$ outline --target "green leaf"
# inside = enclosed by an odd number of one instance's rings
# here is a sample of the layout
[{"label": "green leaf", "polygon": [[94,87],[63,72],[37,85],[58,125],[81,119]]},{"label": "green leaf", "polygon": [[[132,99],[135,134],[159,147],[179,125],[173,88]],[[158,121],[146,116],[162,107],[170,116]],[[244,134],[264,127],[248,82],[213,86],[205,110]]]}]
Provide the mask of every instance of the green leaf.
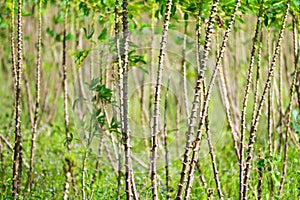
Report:
[{"label": "green leaf", "polygon": [[112,92],[112,90],[108,88],[105,87],[105,84],[100,84],[102,85],[98,85],[95,90],[96,90],[97,93],[98,91],[98,95],[99,99],[103,100],[109,103],[111,102]]},{"label": "green leaf", "polygon": [[112,90],[108,88],[107,89],[105,84],[99,84],[99,78],[97,79],[93,79],[90,85],[89,84],[89,89],[98,93],[98,97],[99,99],[104,101],[108,103],[111,103],[112,94]]},{"label": "green leaf", "polygon": [[109,131],[112,132],[117,133],[117,134],[121,132],[118,131],[119,125],[116,121],[114,117],[113,117],[110,124],[110,128]]},{"label": "green leaf", "polygon": [[90,49],[86,49],[88,50],[80,50],[73,52],[69,55],[74,56],[75,56],[75,64],[79,67],[81,67],[84,60],[88,55],[90,51]]},{"label": "green leaf", "polygon": [[118,126],[117,122],[116,122],[114,117],[113,116],[110,127],[113,128],[117,129],[118,127]]},{"label": "green leaf", "polygon": [[91,39],[95,31],[94,28],[94,24],[90,25],[88,25],[87,30],[84,26],[83,28],[85,35],[85,36],[87,39]]},{"label": "green leaf", "polygon": [[145,61],[145,56],[140,55],[136,55],[133,53],[137,52],[135,50],[131,50],[128,54],[129,58],[128,57],[130,66],[137,66],[138,63],[147,64],[146,59]]},{"label": "green leaf", "polygon": [[74,35],[70,33],[69,32],[66,36],[66,40],[70,40],[74,39]]},{"label": "green leaf", "polygon": [[61,35],[59,34],[58,33],[55,37],[55,41],[58,42],[62,41],[61,40]]},{"label": "green leaf", "polygon": [[58,15],[59,16],[53,17],[53,23],[55,24],[62,23],[64,20],[62,15],[61,14],[60,12]]},{"label": "green leaf", "polygon": [[100,77],[98,77],[93,79],[92,79],[91,83],[89,85],[89,89],[93,91],[93,89],[94,91],[96,87],[100,82]]},{"label": "green leaf", "polygon": [[105,40],[107,37],[107,28],[104,28],[98,37],[98,40],[101,41]]},{"label": "green leaf", "polygon": [[96,118],[98,122],[101,126],[104,126],[105,124],[105,117],[104,112],[103,114],[101,109],[99,109],[97,110],[95,116],[96,114]]},{"label": "green leaf", "polygon": [[97,117],[101,114],[102,110],[100,109],[98,109],[95,114],[96,118]]},{"label": "green leaf", "polygon": [[55,35],[54,30],[53,30],[48,27],[47,26],[46,33],[52,37]]}]

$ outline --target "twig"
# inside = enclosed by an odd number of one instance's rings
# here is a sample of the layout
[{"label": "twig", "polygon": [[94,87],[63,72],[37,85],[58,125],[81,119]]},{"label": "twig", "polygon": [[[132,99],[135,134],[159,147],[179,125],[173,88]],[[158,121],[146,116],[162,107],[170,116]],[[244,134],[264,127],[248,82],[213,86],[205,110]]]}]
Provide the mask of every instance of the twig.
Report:
[{"label": "twig", "polygon": [[7,139],[1,134],[0,133],[0,138],[13,153],[14,149],[13,147]]},{"label": "twig", "polygon": [[206,180],[204,176],[204,172],[203,174],[202,169],[200,165],[199,160],[196,164],[196,169],[197,169],[200,176],[200,180],[206,192],[207,191],[208,191],[207,181]]}]

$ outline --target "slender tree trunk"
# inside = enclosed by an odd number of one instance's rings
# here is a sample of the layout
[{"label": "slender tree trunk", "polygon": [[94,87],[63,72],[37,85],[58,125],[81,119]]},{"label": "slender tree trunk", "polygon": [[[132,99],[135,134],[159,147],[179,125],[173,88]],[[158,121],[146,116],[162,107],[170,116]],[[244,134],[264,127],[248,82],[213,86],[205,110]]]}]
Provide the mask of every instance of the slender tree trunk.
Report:
[{"label": "slender tree trunk", "polygon": [[239,198],[245,200],[247,199],[248,189],[248,183],[250,176],[250,170],[252,162],[254,146],[256,135],[258,123],[261,115],[262,110],[268,91],[270,88],[270,83],[273,76],[274,70],[276,66],[276,62],[278,57],[281,44],[283,38],[283,34],[285,29],[286,20],[288,15],[288,13],[290,6],[289,0],[286,4],[286,9],[284,17],[282,21],[282,24],[278,38],[278,39],[269,70],[267,77],[267,80],[264,86],[263,92],[261,97],[259,103],[257,110],[257,113],[252,121],[252,125],[250,131],[250,135],[247,153],[247,157],[245,161],[245,165],[243,175],[243,182],[242,197]]},{"label": "slender tree trunk", "polygon": [[69,199],[69,195],[70,191],[69,191],[71,179],[71,166],[70,161],[66,159],[65,163],[64,164],[64,172],[66,180],[65,179],[64,185],[63,200],[67,200]]},{"label": "slender tree trunk", "polygon": [[219,195],[219,199],[223,200],[224,198],[224,196],[222,192],[220,179],[218,174],[219,174],[217,166],[216,156],[214,152],[213,145],[211,139],[210,129],[209,124],[209,120],[207,115],[205,121],[206,130],[207,140],[209,148],[209,153],[211,158],[212,166],[214,174],[215,184],[216,182],[217,190]]},{"label": "slender tree trunk", "polygon": [[85,179],[86,167],[87,155],[87,153],[88,155],[87,150],[84,154],[83,162],[82,167],[82,172],[81,185],[82,187],[81,188],[82,200],[86,200],[85,184]]},{"label": "slender tree trunk", "polygon": [[[121,125],[121,130],[124,130],[123,115],[124,117],[123,108],[123,84],[122,86],[123,81],[123,77],[122,60],[120,49],[120,41],[119,28],[120,24],[119,20],[119,0],[115,0],[115,7],[114,32],[115,36],[116,54],[117,61],[118,79],[119,99],[120,99],[119,106],[120,121]],[[117,188],[117,200],[119,200],[121,195],[121,188],[122,168],[122,149],[121,145],[122,137],[120,137],[118,141],[118,159],[117,157],[118,163],[118,167]]]},{"label": "slender tree trunk", "polygon": [[[69,2],[66,2],[65,14],[64,19],[63,38],[62,57],[63,77],[63,86],[64,106],[64,115],[65,129],[66,141],[67,151],[71,153],[71,136],[69,128],[69,123],[68,102],[68,86],[67,82],[68,80],[66,58],[66,47],[67,49],[66,42],[67,22],[68,6]],[[72,181],[74,192],[75,190],[75,195],[77,195],[77,186],[75,178],[73,169],[73,165],[70,165],[69,162],[67,164],[70,166],[66,167],[67,171],[65,172],[66,177],[65,184],[64,198],[66,197],[67,199],[67,194],[69,193],[68,189],[69,189],[68,185],[70,180]]]},{"label": "slender tree trunk", "polygon": [[[17,77],[16,64],[16,59],[15,38],[15,2],[16,1],[12,0],[11,20],[10,24],[11,38],[11,57],[12,67],[13,85],[14,91],[15,93],[16,81]],[[15,108],[16,100],[16,99],[14,99],[14,106]],[[14,112],[12,112],[12,117],[14,114]],[[11,121],[13,122],[13,118]]]},{"label": "slender tree trunk", "polygon": [[27,72],[23,73],[22,74],[24,82],[25,91],[23,92],[27,95],[23,95],[27,97],[28,113],[29,117],[28,115],[29,120],[28,120],[30,125],[31,125],[32,128],[33,126],[33,102],[32,95],[30,89],[30,87],[27,74],[25,73]]},{"label": "slender tree trunk", "polygon": [[163,136],[163,140],[165,155],[165,170],[166,176],[165,174],[166,180],[166,188],[167,194],[166,196],[167,200],[170,200],[170,184],[169,167],[169,153],[167,137],[167,115],[168,103],[169,89],[170,81],[170,77],[169,77],[167,86],[167,90],[165,96],[164,114],[164,121]]},{"label": "slender tree trunk", "polygon": [[189,199],[190,194],[194,177],[195,166],[198,160],[198,156],[199,152],[203,129],[204,129],[205,119],[207,115],[211,92],[217,75],[220,67],[221,67],[221,62],[223,58],[226,48],[229,36],[234,23],[237,12],[240,5],[240,0],[236,0],[235,7],[231,16],[228,27],[227,28],[224,35],[222,44],[219,53],[214,70],[209,83],[207,91],[204,98],[203,107],[201,111],[201,118],[198,127],[196,138],[194,142],[193,152],[191,161],[190,166],[188,179],[186,187],[185,199]]},{"label": "slender tree trunk", "polygon": [[[232,118],[230,103],[229,104],[230,100],[228,91],[228,85],[226,82],[225,77],[227,78],[226,76],[225,69],[221,67],[219,70],[220,71],[219,74],[220,75],[219,82],[220,91],[222,100],[225,108],[226,116],[231,134],[236,155],[238,160],[240,159],[239,147],[238,142],[238,132],[236,129],[236,124],[235,126],[234,121]],[[232,106],[232,101],[231,104]]]},{"label": "slender tree trunk", "polygon": [[279,86],[279,105],[279,145],[278,152],[281,156],[282,153],[283,147],[283,127],[282,127],[284,122],[283,122],[284,117],[283,104],[283,78],[282,71],[283,65],[280,63],[278,67],[279,67],[278,71],[279,75],[278,88]]},{"label": "slender tree trunk", "polygon": [[4,190],[5,188],[4,183],[5,167],[4,162],[3,147],[2,141],[0,139],[0,155],[1,171],[1,180],[2,178],[1,182],[2,186],[1,189]]},{"label": "slender tree trunk", "polygon": [[187,73],[186,56],[186,50],[187,34],[187,30],[188,24],[187,19],[183,19],[185,20],[184,25],[184,36],[183,40],[182,55],[181,68],[183,79],[184,102],[186,115],[187,119],[190,116],[189,111],[188,101],[187,86]]},{"label": "slender tree trunk", "polygon": [[[261,68],[261,64],[262,48],[262,44],[263,34],[261,29],[260,34],[260,38],[258,50],[257,57],[257,65],[255,81],[254,88],[254,99],[253,108],[252,117],[253,119],[256,114],[258,103],[258,98],[260,78]],[[251,125],[253,125],[252,123]]]},{"label": "slender tree trunk", "polygon": [[35,143],[37,132],[38,117],[40,105],[40,80],[41,60],[41,52],[42,32],[42,0],[39,0],[39,4],[38,23],[38,29],[37,48],[37,54],[36,75],[36,88],[35,105],[33,122],[32,131],[31,146],[30,165],[28,176],[28,180],[29,188],[31,191],[33,182],[32,177],[33,169],[34,165],[35,147]]},{"label": "slender tree trunk", "polygon": [[166,6],[166,10],[164,24],[164,28],[162,34],[161,42],[158,65],[157,77],[155,90],[154,103],[153,124],[153,130],[151,140],[151,170],[152,192],[152,198],[153,200],[157,200],[159,198],[158,194],[157,173],[156,164],[157,156],[158,138],[157,136],[160,131],[159,128],[159,122],[160,110],[159,112],[160,104],[160,98],[162,79],[163,64],[165,55],[165,50],[167,41],[167,37],[168,29],[170,18],[172,4],[172,0],[168,0]]},{"label": "slender tree trunk", "polygon": [[[204,82],[204,71],[206,67],[207,62],[211,44],[211,37],[213,34],[213,28],[217,11],[219,1],[215,0],[212,4],[212,7],[210,13],[210,18],[206,30],[205,43],[204,45],[203,56],[200,55],[200,29],[200,25],[198,25],[198,56],[199,60],[198,61],[200,65],[199,69],[198,77],[194,93],[194,99],[192,105],[192,109],[189,120],[188,125],[188,129],[186,137],[186,143],[184,156],[182,164],[181,176],[179,181],[176,199],[181,200],[184,192],[184,187],[186,180],[187,175],[189,171],[189,165],[191,161],[190,155],[192,151],[192,141],[194,134],[195,119],[196,119],[200,101],[201,86]],[[199,10],[198,19],[201,14],[201,10]]]},{"label": "slender tree trunk", "polygon": [[255,54],[256,50],[259,32],[262,21],[261,17],[263,9],[263,2],[264,1],[260,2],[260,6],[256,27],[251,53],[250,63],[249,65],[247,81],[243,102],[242,112],[241,119],[241,125],[240,152],[239,151],[240,156],[240,199],[242,199],[243,189],[243,185],[244,173],[243,175],[245,163],[244,158],[244,153],[245,149],[244,145],[245,141],[246,121],[246,112],[248,99],[250,90],[250,86],[252,85],[253,75],[253,70]]},{"label": "slender tree trunk", "polygon": [[258,178],[257,193],[257,199],[260,200],[262,199],[262,192],[263,176],[263,165],[262,167],[260,163],[263,163],[263,160],[261,156],[261,149],[258,156],[258,163],[259,161],[258,168]]},{"label": "slender tree trunk", "polygon": [[20,117],[21,113],[21,109],[20,105],[21,101],[21,84],[23,57],[23,33],[22,14],[23,2],[22,0],[18,0],[18,4],[17,25],[17,36],[18,34],[17,43],[17,63],[15,73],[16,71],[15,82],[15,137],[14,156],[13,169],[12,190],[12,194],[14,199],[18,199],[19,195],[22,178],[22,142],[21,123],[21,119]]},{"label": "slender tree trunk", "polygon": [[67,142],[67,149],[70,153],[71,149],[70,136],[69,126],[69,122],[68,105],[68,86],[67,82],[68,78],[67,73],[66,54],[66,40],[67,22],[67,16],[68,10],[66,7],[65,14],[63,36],[63,41],[62,54],[62,58],[63,76],[63,83],[64,109],[65,130],[65,131]]},{"label": "slender tree trunk", "polygon": [[[152,104],[154,92],[153,87],[154,83],[155,85],[154,75],[155,55],[155,27],[156,23],[155,16],[156,2],[155,0],[151,0],[151,35],[149,44],[150,46],[150,56],[149,54],[150,64],[149,68],[150,83],[151,83],[148,96],[149,102],[148,106],[149,114],[149,118],[150,130],[149,135],[150,141],[152,136],[153,131],[153,127],[150,125],[153,123],[153,119]],[[152,165],[151,160],[151,152],[149,152],[148,161],[149,167],[148,176],[150,179],[151,175],[151,169]],[[151,146],[151,141],[150,144]]]},{"label": "slender tree trunk", "polygon": [[299,55],[299,49],[297,37],[296,22],[295,16],[293,14],[293,30],[294,50],[294,74],[291,87],[290,90],[290,99],[287,111],[286,127],[285,136],[284,155],[284,160],[282,172],[278,195],[281,196],[283,191],[283,188],[286,177],[287,170],[288,156],[288,143],[289,135],[292,134],[290,128],[291,119],[292,111],[292,106],[293,100],[295,93],[295,86],[297,82],[298,67]]},{"label": "slender tree trunk", "polygon": [[122,6],[123,10],[122,13],[123,35],[123,44],[122,48],[123,52],[123,63],[122,72],[123,78],[122,83],[121,83],[123,87],[121,91],[120,92],[122,96],[121,97],[121,106],[123,110],[123,117],[121,117],[121,120],[123,124],[122,130],[123,134],[123,138],[125,155],[125,171],[126,169],[125,176],[126,188],[125,190],[127,198],[128,199],[132,199],[133,196],[136,200],[137,198],[137,192],[135,189],[135,185],[133,177],[133,172],[131,156],[130,134],[128,120],[128,82],[129,60],[129,54],[128,56],[129,48],[129,44],[128,46],[129,41],[128,18],[128,1],[124,0]]},{"label": "slender tree trunk", "polygon": [[[270,89],[268,92],[267,103],[268,101],[267,106],[267,122],[268,138],[268,149],[270,155],[272,152],[272,145],[273,141],[272,126],[272,98],[274,97],[273,94],[272,90]],[[272,87],[272,83],[270,87],[271,89]]]}]

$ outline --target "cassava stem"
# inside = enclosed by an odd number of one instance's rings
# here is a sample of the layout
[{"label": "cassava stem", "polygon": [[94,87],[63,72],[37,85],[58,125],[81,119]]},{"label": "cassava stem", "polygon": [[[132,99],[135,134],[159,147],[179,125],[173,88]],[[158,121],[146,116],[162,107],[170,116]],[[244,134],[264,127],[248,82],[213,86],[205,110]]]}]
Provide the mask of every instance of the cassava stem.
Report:
[{"label": "cassava stem", "polygon": [[160,46],[160,50],[158,64],[157,77],[155,89],[154,100],[153,126],[152,134],[151,139],[151,170],[152,192],[152,199],[154,200],[158,200],[158,195],[157,174],[156,164],[157,156],[158,138],[157,136],[160,131],[159,128],[159,119],[160,113],[159,109],[160,105],[160,101],[162,78],[162,73],[164,66],[163,62],[164,62],[166,44],[167,42],[167,36],[170,19],[172,3],[172,0],[168,0],[166,6],[165,18],[164,22],[164,26],[162,34]]},{"label": "cassava stem", "polygon": [[[211,37],[213,34],[213,28],[216,14],[218,6],[219,0],[215,0],[212,5],[210,13],[210,17],[206,31],[205,41],[203,53],[203,56],[200,55],[200,52],[198,52],[199,63],[200,65],[199,69],[199,73],[195,88],[194,95],[193,103],[192,104],[192,108],[188,122],[188,130],[186,134],[186,141],[185,152],[183,158],[180,180],[178,184],[177,194],[176,199],[179,200],[183,198],[184,188],[186,182],[187,182],[186,178],[189,170],[189,165],[191,161],[190,155],[192,150],[192,141],[194,133],[194,127],[196,122],[195,121],[197,117],[197,113],[199,106],[200,100],[201,86],[204,81],[204,71],[206,67],[211,44]],[[198,24],[198,37],[200,37],[200,27]],[[200,46],[198,43],[198,51],[200,50]],[[198,15],[201,15],[201,11],[199,11]]]},{"label": "cassava stem", "polygon": [[288,13],[290,6],[290,1],[288,0],[286,4],[286,9],[284,17],[282,21],[282,24],[278,38],[278,39],[269,70],[267,77],[267,80],[264,86],[263,92],[258,105],[257,112],[253,121],[250,131],[250,135],[247,153],[247,157],[243,174],[243,182],[242,197],[241,199],[245,200],[247,199],[248,187],[248,183],[250,175],[250,171],[253,155],[254,146],[256,135],[258,123],[261,115],[262,110],[268,91],[270,88],[270,83],[273,76],[274,70],[276,66],[276,62],[278,57],[281,44],[283,38],[283,34],[285,29],[286,20],[288,15]]},{"label": "cassava stem", "polygon": [[243,102],[241,119],[240,148],[240,153],[239,151],[240,157],[240,199],[242,199],[243,193],[243,185],[244,173],[243,175],[244,169],[244,153],[245,149],[244,145],[245,141],[246,119],[246,114],[249,94],[250,92],[250,87],[252,83],[253,75],[253,73],[254,59],[257,46],[256,45],[258,39],[259,33],[260,28],[262,21],[261,17],[263,9],[263,0],[260,3],[260,7],[258,16],[257,20],[255,33],[252,46],[250,62],[248,72],[247,80]]},{"label": "cassava stem", "polygon": [[[19,195],[22,176],[22,144],[21,121],[21,106],[20,108],[21,100],[21,88],[22,76],[23,54],[23,29],[22,16],[23,2],[22,0],[18,0],[17,26],[17,58],[15,80],[15,88],[14,86],[15,92],[15,138],[14,153],[13,166],[12,189],[12,195],[14,199],[18,199]],[[14,14],[14,11],[11,12]]]},{"label": "cassava stem", "polygon": [[34,164],[35,148],[35,142],[37,134],[38,117],[40,106],[40,89],[41,61],[41,53],[42,33],[42,0],[39,0],[38,22],[38,29],[37,48],[37,55],[36,74],[36,90],[35,103],[34,114],[32,130],[31,146],[30,165],[28,176],[28,182],[30,190],[32,189],[32,176]]},{"label": "cassava stem", "polygon": [[204,97],[203,107],[201,111],[201,117],[198,126],[197,135],[195,140],[193,149],[192,160],[190,164],[190,168],[189,173],[186,189],[185,199],[189,199],[189,198],[191,191],[194,176],[195,166],[195,165],[198,160],[198,154],[199,152],[203,129],[204,129],[205,119],[207,115],[211,92],[217,75],[221,66],[222,59],[224,55],[226,49],[229,36],[232,28],[235,21],[236,14],[240,5],[240,0],[236,0],[235,7],[230,20],[227,28],[224,35],[222,45],[221,45],[219,53],[213,73],[210,80],[207,91]]},{"label": "cassava stem", "polygon": [[285,133],[284,155],[284,159],[282,173],[279,189],[278,195],[281,196],[283,191],[283,188],[286,176],[287,171],[288,155],[288,144],[289,134],[291,134],[290,126],[291,120],[292,108],[292,104],[295,93],[295,87],[297,80],[298,68],[299,54],[299,50],[297,37],[296,22],[295,16],[293,14],[293,30],[294,50],[294,74],[291,87],[290,90],[290,100],[288,106],[287,113],[287,117]]}]

